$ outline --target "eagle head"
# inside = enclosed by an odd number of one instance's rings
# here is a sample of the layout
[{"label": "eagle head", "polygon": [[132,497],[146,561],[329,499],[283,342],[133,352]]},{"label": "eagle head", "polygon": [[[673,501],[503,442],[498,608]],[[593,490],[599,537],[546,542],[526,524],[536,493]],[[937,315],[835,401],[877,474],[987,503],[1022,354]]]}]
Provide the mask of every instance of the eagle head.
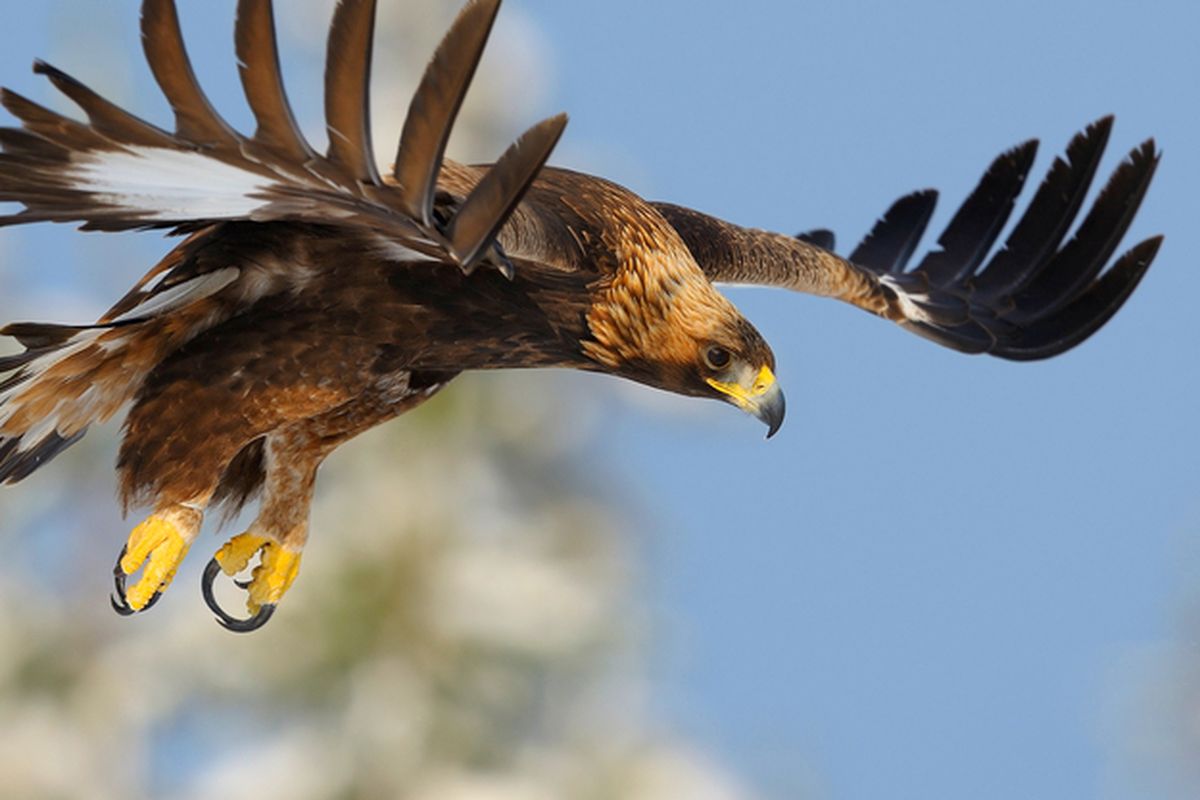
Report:
[{"label": "eagle head", "polygon": [[768,344],[727,298],[718,293],[685,249],[681,252],[660,248],[638,250],[622,260],[622,267],[597,286],[588,318],[591,339],[584,342],[584,353],[603,370],[675,393],[725,401],[758,418],[768,426],[768,439],[778,431],[785,416],[785,400],[774,374],[776,360]]},{"label": "eagle head", "polygon": [[700,392],[728,402],[756,417],[768,426],[767,439],[771,438],[780,428],[784,420],[786,407],[784,395],[774,375],[775,362],[773,352],[755,328],[739,314],[731,324],[721,326],[706,337],[707,341],[701,345],[698,359],[690,373],[701,376],[707,389]]}]

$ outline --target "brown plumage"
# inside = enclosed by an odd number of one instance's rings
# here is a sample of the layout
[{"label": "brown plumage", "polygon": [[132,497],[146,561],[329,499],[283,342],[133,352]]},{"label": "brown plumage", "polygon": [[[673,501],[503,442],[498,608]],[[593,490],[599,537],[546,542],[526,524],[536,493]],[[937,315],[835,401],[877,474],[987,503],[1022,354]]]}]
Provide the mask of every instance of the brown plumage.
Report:
[{"label": "brown plumage", "polygon": [[[372,157],[368,101],[375,0],[340,0],[330,33],[325,88],[329,149],[318,155],[300,132],[282,87],[271,0],[240,0],[235,34],[241,79],[257,126],[251,137],[232,129],[208,102],[191,69],[172,0],[144,0],[142,22],[147,60],[176,117],[171,133],[139,120],[47,64],[34,67],[81,107],[89,121],[73,121],[6,90],[1,100],[23,127],[0,130],[0,199],[24,206],[0,224],[66,220],[105,231],[162,227],[188,236],[95,325],[75,327],[23,323],[3,329],[27,349],[0,362],[0,482],[17,482],[130,402],[118,464],[125,504],[151,506],[154,514],[132,533],[117,568],[117,609],[127,614],[149,607],[169,582],[208,509],[236,508],[262,492],[258,519],[221,549],[206,573],[205,595],[223,623],[237,631],[263,624],[297,572],[317,466],[340,442],[420,404],[465,369],[564,367],[606,372],[678,393],[726,400],[778,429],[784,412],[770,348],[713,283],[757,283],[839,298],[952,348],[1016,359],[1045,358],[1078,344],[1116,312],[1147,269],[1161,240],[1144,241],[1105,269],[1149,185],[1158,158],[1152,142],[1141,145],[1117,171],[1068,244],[1062,242],[1081,206],[1112,126],[1105,118],[1078,136],[1050,172],[1003,249],[988,257],[1026,179],[1035,147],[1029,143],[999,157],[938,241],[941,248],[906,268],[932,212],[933,192],[900,199],[847,260],[836,255],[828,231],[793,237],[742,228],[675,205],[652,204],[601,178],[543,166],[567,124],[561,115],[532,126],[494,165],[467,166],[444,159],[446,143],[499,7],[499,0],[471,0],[438,48],[412,101],[393,169],[384,178]],[[250,621],[234,619],[211,600],[212,578],[241,570],[256,552],[262,559],[249,585]],[[127,590],[126,578],[141,570],[141,581]]]}]

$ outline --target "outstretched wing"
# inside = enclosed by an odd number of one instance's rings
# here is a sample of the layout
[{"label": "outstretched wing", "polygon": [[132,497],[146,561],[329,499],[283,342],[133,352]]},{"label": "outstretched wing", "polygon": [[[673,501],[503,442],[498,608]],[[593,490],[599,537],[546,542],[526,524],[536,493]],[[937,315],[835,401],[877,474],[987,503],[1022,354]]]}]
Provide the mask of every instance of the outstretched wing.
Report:
[{"label": "outstretched wing", "polygon": [[0,100],[24,127],[0,129],[0,200],[21,203],[23,211],[0,218],[0,225],[42,221],[81,222],[87,229],[193,228],[221,220],[305,221],[365,228],[395,245],[470,270],[493,253],[498,267],[508,263],[493,247],[496,234],[539,172],[566,125],[565,115],[548,118],[526,132],[464,197],[456,197],[437,190],[446,142],[494,21],[501,0],[472,0],[462,11],[435,54],[412,101],[397,157],[394,181],[383,181],[374,163],[369,124],[368,89],[376,0],[339,0],[329,38],[325,86],[329,150],[323,155],[315,153],[297,126],[281,80],[271,0],[239,0],[236,44],[242,82],[258,127],[251,138],[236,132],[212,107],[196,80],[183,43],[174,0],[143,0],[142,37],[149,66],[175,114],[175,132],[161,130],[113,105],[67,74],[39,61],[34,67],[87,113],[87,124],[72,120],[5,89]]},{"label": "outstretched wing", "polygon": [[932,215],[937,196],[933,190],[915,193],[896,201],[847,260],[819,246],[822,240],[832,244],[832,235],[791,237],[735,226],[678,206],[655,204],[683,238],[710,279],[719,282],[775,286],[842,299],[891,320],[921,336],[965,353],[985,353],[1012,360],[1033,360],[1052,357],[1081,343],[1110,319],[1136,287],[1158,251],[1161,236],[1140,242],[1105,269],[1137,212],[1160,158],[1152,139],[1143,143],[1118,167],[1068,242],[1062,244],[1082,205],[1108,140],[1113,120],[1107,116],[1078,134],[1055,162],[1003,246],[988,258],[1014,207],[1036,153],[1037,141],[1028,142],[996,158],[939,238],[938,246],[909,270],[908,265]]}]

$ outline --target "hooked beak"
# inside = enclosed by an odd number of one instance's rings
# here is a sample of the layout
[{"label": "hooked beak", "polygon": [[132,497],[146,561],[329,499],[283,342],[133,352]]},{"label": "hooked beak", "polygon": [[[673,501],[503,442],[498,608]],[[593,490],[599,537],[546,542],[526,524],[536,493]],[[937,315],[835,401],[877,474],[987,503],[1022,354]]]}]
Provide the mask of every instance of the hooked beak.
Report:
[{"label": "hooked beak", "polygon": [[768,439],[775,435],[784,421],[786,406],[784,395],[769,367],[763,366],[756,375],[751,368],[743,368],[735,380],[726,382],[711,378],[707,379],[707,383],[720,392],[728,397],[730,402],[758,419],[768,426]]}]

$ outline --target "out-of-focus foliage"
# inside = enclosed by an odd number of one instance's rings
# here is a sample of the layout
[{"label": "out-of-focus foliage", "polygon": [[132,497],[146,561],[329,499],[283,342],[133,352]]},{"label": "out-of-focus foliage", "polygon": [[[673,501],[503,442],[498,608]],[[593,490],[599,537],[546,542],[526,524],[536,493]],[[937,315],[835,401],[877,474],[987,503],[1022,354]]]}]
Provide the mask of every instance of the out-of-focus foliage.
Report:
[{"label": "out-of-focus foliage", "polygon": [[[323,471],[302,577],[268,627],[247,638],[226,633],[211,622],[198,597],[198,570],[223,538],[205,535],[169,593],[150,614],[121,621],[106,607],[106,575],[131,522],[120,520],[112,497],[115,426],[96,431],[57,462],[0,499],[0,712],[0,796],[16,798],[419,798],[426,800],[540,800],[554,798],[734,798],[743,794],[704,757],[658,730],[644,709],[637,642],[645,633],[631,587],[629,525],[604,490],[603,465],[588,461],[588,399],[551,375],[469,377],[414,414],[368,434],[337,453]],[[474,156],[499,150],[526,110],[499,98],[517,93],[526,104],[537,85],[536,46],[511,23],[482,75],[456,143]],[[377,75],[377,96],[404,97],[455,6],[438,0],[397,0],[382,20]],[[288,46],[316,58],[331,2],[289,0],[283,20]],[[406,103],[380,104],[380,142],[391,142]],[[37,275],[7,271],[8,292],[38,292]]]},{"label": "out-of-focus foliage", "polygon": [[1111,699],[1104,718],[1105,745],[1113,753],[1111,783],[1122,788],[1129,787],[1128,795],[1188,799],[1200,796],[1200,647],[1196,643],[1200,627],[1196,600],[1185,602],[1188,611],[1177,639],[1149,642],[1128,650],[1106,677]]}]

